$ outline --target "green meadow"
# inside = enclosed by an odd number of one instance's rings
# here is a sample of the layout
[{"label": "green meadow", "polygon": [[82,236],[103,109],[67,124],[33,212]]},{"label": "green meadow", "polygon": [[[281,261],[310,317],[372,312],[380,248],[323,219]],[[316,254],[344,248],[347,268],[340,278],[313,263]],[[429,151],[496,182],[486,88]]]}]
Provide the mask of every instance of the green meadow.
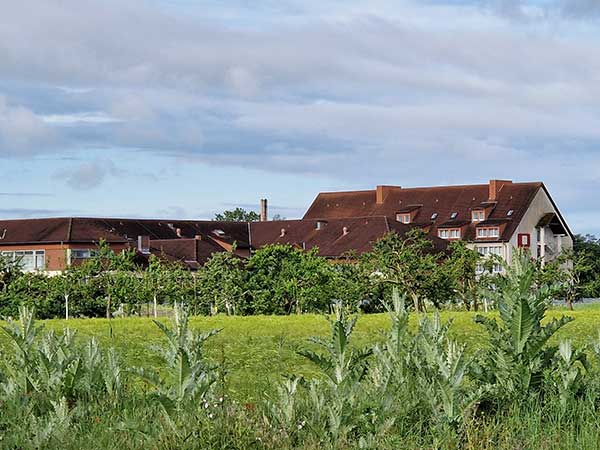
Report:
[{"label": "green meadow", "polygon": [[[313,337],[327,337],[330,331],[330,325],[324,315],[258,316],[219,316],[209,317],[194,317],[190,320],[191,328],[197,331],[221,330],[217,335],[209,339],[206,344],[207,356],[214,361],[225,365],[227,374],[226,380],[231,396],[241,401],[257,401],[266,393],[272,392],[277,384],[290,375],[301,375],[308,378],[317,376],[317,372],[310,362],[297,354],[298,350],[313,347],[309,340]],[[47,320],[38,322],[48,330],[61,331],[66,327],[76,330],[78,338],[96,337],[104,348],[114,347],[123,358],[126,365],[160,370],[161,362],[155,349],[164,342],[163,335],[151,318],[130,317],[109,320],[96,319]],[[576,319],[559,331],[549,343],[554,343],[567,338],[578,346],[586,344],[598,338],[600,330],[600,305],[585,305],[570,311],[564,308],[556,308],[548,311],[546,321],[565,314]],[[449,336],[466,345],[468,352],[475,352],[487,343],[486,331],[472,319],[479,313],[469,312],[442,311],[440,315],[443,322],[452,321]],[[388,314],[364,314],[359,316],[351,343],[354,348],[370,346],[382,340],[390,325]],[[419,315],[413,313],[410,317],[410,328],[416,329]],[[168,323],[168,319],[161,318],[162,322]],[[0,344],[6,339],[1,335]],[[498,313],[488,313],[493,317]]]}]

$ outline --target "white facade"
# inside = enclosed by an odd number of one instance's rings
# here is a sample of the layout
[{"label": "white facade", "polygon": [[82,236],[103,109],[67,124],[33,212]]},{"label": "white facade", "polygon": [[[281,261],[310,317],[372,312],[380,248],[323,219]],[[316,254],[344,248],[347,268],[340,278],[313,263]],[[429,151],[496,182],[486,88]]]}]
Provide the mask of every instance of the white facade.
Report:
[{"label": "white facade", "polygon": [[[519,235],[529,235],[529,249],[533,257],[541,259],[543,263],[550,262],[560,255],[563,250],[573,250],[573,240],[568,231],[568,227],[563,221],[559,212],[555,207],[545,188],[540,188],[536,194],[508,242],[492,242],[478,243],[474,241],[469,242],[469,247],[480,252],[485,256],[489,254],[497,254],[509,263],[512,259],[514,249],[519,248]],[[537,227],[541,219],[549,213],[554,213],[565,232],[555,234],[549,226]]]}]

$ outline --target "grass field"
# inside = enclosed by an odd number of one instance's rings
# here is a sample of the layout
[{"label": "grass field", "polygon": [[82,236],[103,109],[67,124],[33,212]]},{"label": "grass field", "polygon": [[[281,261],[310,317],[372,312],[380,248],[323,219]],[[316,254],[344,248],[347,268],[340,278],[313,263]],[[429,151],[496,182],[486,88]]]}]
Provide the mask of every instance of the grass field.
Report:
[{"label": "grass field", "polygon": [[[228,373],[227,378],[231,395],[239,400],[254,401],[271,392],[285,375],[295,374],[310,377],[316,373],[310,363],[296,354],[296,350],[309,346],[308,339],[313,336],[325,336],[329,331],[329,324],[323,316],[313,315],[302,316],[196,317],[191,320],[192,327],[199,330],[222,329],[220,333],[209,340],[207,346],[208,356],[216,361],[225,361]],[[109,321],[105,319],[48,320],[43,322],[47,329],[60,330],[66,326],[76,330],[79,336],[96,336],[104,347],[114,346],[125,359],[125,365],[159,369],[161,363],[153,347],[161,345],[162,339],[160,331],[150,318],[120,318]],[[598,338],[600,327],[600,305],[589,305],[570,311],[558,308],[549,312],[548,318],[568,314],[576,319],[562,329],[552,341],[567,338],[578,344],[584,344]],[[484,329],[473,322],[474,312],[441,312],[442,321],[453,320],[451,334],[460,341],[466,343],[471,352],[487,343]],[[353,338],[353,346],[370,346],[379,340],[390,324],[387,314],[360,315]],[[411,318],[411,325],[415,326],[418,319],[415,314]],[[4,341],[4,337],[0,335],[0,346]]]}]

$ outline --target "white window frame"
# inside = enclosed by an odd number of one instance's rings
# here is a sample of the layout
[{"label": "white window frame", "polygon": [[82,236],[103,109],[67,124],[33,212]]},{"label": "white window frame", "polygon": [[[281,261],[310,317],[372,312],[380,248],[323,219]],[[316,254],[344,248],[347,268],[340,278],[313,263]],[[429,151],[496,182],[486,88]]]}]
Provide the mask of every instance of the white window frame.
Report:
[{"label": "white window frame", "polygon": [[396,221],[397,221],[404,224],[410,224],[411,222],[411,214],[409,213],[397,213],[396,216]]},{"label": "white window frame", "polygon": [[499,227],[487,227],[485,228],[477,228],[477,238],[498,238],[500,233],[499,232]]},{"label": "white window frame", "polygon": [[485,211],[483,210],[475,210],[473,211],[472,212],[472,222],[480,222],[485,220]]},{"label": "white window frame", "polygon": [[[2,256],[7,258],[13,262],[20,261],[21,270],[25,272],[29,272],[42,271],[46,270],[46,251],[43,249],[32,249],[30,250],[16,250],[4,251],[0,252]],[[31,256],[31,263],[28,267],[24,267],[22,263],[25,256]]]}]

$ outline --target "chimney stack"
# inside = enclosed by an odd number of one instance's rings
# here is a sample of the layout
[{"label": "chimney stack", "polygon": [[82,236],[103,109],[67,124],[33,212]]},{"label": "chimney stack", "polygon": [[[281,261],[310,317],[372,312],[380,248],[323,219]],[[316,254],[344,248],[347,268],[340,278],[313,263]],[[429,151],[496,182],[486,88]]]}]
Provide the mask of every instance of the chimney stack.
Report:
[{"label": "chimney stack", "polygon": [[490,180],[489,185],[489,201],[497,201],[499,192],[505,184],[512,184],[512,180]]},{"label": "chimney stack", "polygon": [[145,254],[149,254],[150,252],[150,238],[149,236],[145,236],[139,235],[138,238],[137,249],[140,253]]},{"label": "chimney stack", "polygon": [[260,202],[260,222],[264,222],[268,221],[268,204],[267,199],[261,199]]},{"label": "chimney stack", "polygon": [[394,186],[378,185],[376,188],[376,204],[381,205],[384,201],[387,196],[392,189],[401,189],[401,187],[399,186]]}]

